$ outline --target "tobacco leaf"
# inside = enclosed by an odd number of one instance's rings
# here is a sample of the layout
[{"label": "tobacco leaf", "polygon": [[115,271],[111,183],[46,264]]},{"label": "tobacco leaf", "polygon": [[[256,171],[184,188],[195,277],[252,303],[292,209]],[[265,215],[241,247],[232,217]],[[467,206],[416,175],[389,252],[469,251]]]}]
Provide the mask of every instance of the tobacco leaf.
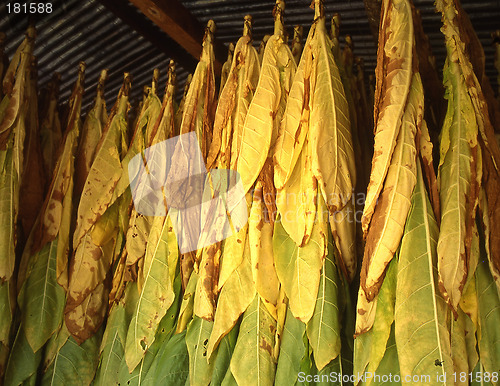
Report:
[{"label": "tobacco leaf", "polygon": [[229,368],[232,355],[234,351],[235,346],[239,331],[236,325],[227,335],[223,337],[217,349],[217,356],[215,359],[212,377],[211,384],[221,384],[227,375],[232,373]]},{"label": "tobacco leaf", "polygon": [[127,93],[130,86],[130,79],[126,73],[124,82],[116,104],[111,113],[103,135],[98,150],[91,168],[89,172],[79,205],[78,210],[76,226],[73,239],[73,245],[76,250],[85,234],[90,230],[93,225],[112,203],[112,198],[113,192],[123,172],[121,161],[127,150],[126,144],[127,126],[126,113],[127,109],[128,97]]},{"label": "tobacco leaf", "polygon": [[298,65],[288,97],[286,107],[276,141],[274,156],[274,181],[275,185],[278,190],[283,189],[288,180],[290,179],[300,155],[309,129],[311,89],[311,84],[313,75],[313,62],[311,42],[317,24],[313,24],[308,35],[300,61]]},{"label": "tobacco leaf", "polygon": [[438,258],[439,286],[447,302],[456,310],[468,273],[467,255],[470,249],[470,235],[475,209],[478,199],[478,189],[473,189],[476,185],[477,171],[476,171],[479,149],[477,141],[478,130],[473,107],[470,97],[466,92],[466,87],[458,63],[453,61],[449,57],[445,63],[444,82],[447,90],[448,108],[443,127],[441,138],[440,152],[441,156],[438,174],[438,186],[441,202],[441,229],[437,246]]},{"label": "tobacco leaf", "polygon": [[231,372],[238,384],[243,384],[245,380],[252,379],[255,384],[260,385],[273,385],[275,373],[275,361],[273,357],[274,333],[276,326],[276,322],[266,309],[260,296],[256,294],[254,299],[243,315],[235,348],[231,360],[230,366]]},{"label": "tobacco leaf", "polygon": [[257,52],[251,44],[252,40],[251,33],[251,16],[246,16],[244,24],[243,36],[238,41],[235,48],[232,65],[225,85],[220,95],[213,126],[213,140],[208,153],[207,162],[207,168],[210,169],[217,165],[222,168],[229,168],[236,170],[242,139],[244,122],[259,80],[260,67]]},{"label": "tobacco leaf", "polygon": [[[276,201],[277,210],[281,215],[280,221],[281,225],[297,246],[303,246],[307,245],[311,237],[317,209],[316,204],[318,197],[318,192],[317,181],[312,172],[312,154],[313,150],[308,139],[306,138],[303,146],[292,173],[290,177],[282,188],[277,190]],[[277,170],[275,165],[275,175]]]},{"label": "tobacco leaf", "polygon": [[249,243],[247,238],[242,262],[231,274],[222,288],[219,293],[217,307],[215,311],[213,330],[208,343],[207,358],[210,359],[222,338],[234,327],[240,316],[248,307],[255,297],[255,287],[253,282],[251,265],[250,260],[250,250]]},{"label": "tobacco leaf", "polygon": [[157,367],[153,377],[153,384],[170,384],[183,385],[189,382],[189,356],[186,343],[186,332],[183,332],[173,335],[158,354],[159,358]]},{"label": "tobacco leaf", "polygon": [[180,135],[193,131],[196,133],[202,154],[204,159],[206,159],[211,143],[212,138],[212,127],[214,123],[214,116],[216,105],[214,67],[213,34],[215,29],[215,25],[213,21],[209,20],[205,32],[201,57],[195,71],[185,98],[182,113],[182,119],[180,125]]},{"label": "tobacco leaf", "polygon": [[251,188],[261,171],[270,152],[272,153],[285,109],[287,100],[296,70],[296,65],[291,52],[284,40],[284,34],[280,11],[274,13],[275,19],[275,32],[268,40],[264,51],[259,80],[245,119],[242,131],[241,146],[238,157],[237,170],[240,174],[245,193]]},{"label": "tobacco leaf", "polygon": [[[376,298],[376,307],[373,325],[367,327],[361,326],[358,320],[356,322],[356,336],[354,342],[354,374],[366,372],[373,372],[378,369],[390,345],[389,342],[390,337],[393,332],[394,313],[398,264],[397,258],[393,258],[387,268],[387,272],[379,293]],[[357,319],[360,314],[359,296],[358,298],[358,310]],[[359,292],[364,291],[360,288]]]},{"label": "tobacco leaf", "polygon": [[276,384],[287,385],[295,384],[299,372],[302,359],[306,350],[303,337],[305,337],[306,325],[292,315],[290,308],[287,308],[286,313],[286,317],[281,338],[281,342],[278,359],[277,358],[276,376],[275,380]]},{"label": "tobacco leaf", "polygon": [[11,348],[9,359],[7,363],[4,378],[4,385],[8,385],[31,384],[37,376],[37,368],[41,361],[41,351],[34,353],[24,333],[22,325],[20,325]]},{"label": "tobacco leaf", "polygon": [[327,35],[324,18],[320,18],[311,43],[315,62],[314,85],[312,89],[309,134],[312,150],[312,169],[319,185],[323,188],[322,192],[329,211],[333,212],[342,209],[350,198],[356,179],[355,160],[350,129],[349,110],[338,68],[333,57],[331,43]]},{"label": "tobacco leaf", "polygon": [[29,343],[34,353],[37,352],[58,329],[63,315],[65,300],[65,290],[57,283],[57,254],[58,238],[47,244],[37,253],[32,258],[32,265],[28,276],[21,289],[18,299],[19,305],[21,309],[21,317],[25,338]]},{"label": "tobacco leaf", "polygon": [[186,331],[186,343],[189,355],[189,376],[190,384],[203,385],[209,385],[211,380],[214,366],[215,357],[212,357],[210,362],[207,353],[208,343],[213,327],[213,322],[194,316],[194,317]]},{"label": "tobacco leaf", "polygon": [[277,312],[276,308],[278,301],[280,284],[276,272],[274,265],[274,259],[272,242],[273,230],[272,224],[264,218],[263,209],[264,206],[262,194],[262,185],[258,181],[253,194],[253,202],[249,217],[248,235],[250,248],[250,254],[252,269],[252,274],[256,289],[262,299],[264,304],[273,317],[277,320]]},{"label": "tobacco leaf", "polygon": [[[435,369],[442,378],[453,372],[449,334],[447,323],[447,306],[439,291],[437,284],[437,257],[436,248],[439,231],[425,187],[421,167],[417,165],[417,183],[412,196],[411,205],[402,240],[399,256],[396,291],[395,316],[395,336],[401,373],[423,375],[432,374]],[[440,362],[443,366],[435,367],[436,360]],[[421,310],[416,314],[415,309]]]},{"label": "tobacco leaf", "polygon": [[86,180],[95,157],[98,144],[108,119],[105,100],[103,95],[104,81],[107,75],[107,70],[103,70],[99,79],[97,90],[97,95],[93,106],[86,117],[82,127],[82,131],[77,151],[75,169],[75,197],[79,197],[83,191]]},{"label": "tobacco leaf", "polygon": [[[1,169],[0,180],[0,192],[2,199],[0,203],[0,224],[1,229],[0,236],[0,255],[4,257],[0,261],[0,277],[2,281],[9,280],[13,274],[15,262],[15,250],[17,243],[17,218],[19,211],[19,192],[23,167],[23,152],[27,106],[25,99],[28,64],[31,58],[32,44],[26,38],[14,55],[20,55],[19,65],[12,68],[12,81],[14,81],[13,90],[8,91],[3,87],[6,94],[0,106],[1,119],[0,124],[0,165]],[[4,85],[15,59],[14,57],[4,80]]]},{"label": "tobacco leaf", "polygon": [[312,349],[314,360],[318,370],[321,370],[333,360],[339,357],[341,349],[341,316],[343,312],[340,297],[340,293],[339,285],[340,281],[339,272],[334,262],[335,251],[331,238],[327,246],[328,252],[322,262],[321,275],[319,288],[313,315],[307,324],[306,331]]},{"label": "tobacco leaf", "polygon": [[41,144],[44,170],[45,170],[49,181],[57,159],[58,150],[62,139],[61,126],[58,109],[58,97],[60,77],[60,73],[54,73],[52,78],[47,87],[47,94],[45,103],[46,107],[41,113],[40,140]]},{"label": "tobacco leaf", "polygon": [[165,218],[157,217],[148,240],[148,246],[144,262],[144,284],[138,299],[128,331],[125,349],[125,356],[129,370],[134,369],[144,356],[146,350],[154,341],[154,336],[158,324],[172,304],[175,298],[170,271],[176,268],[171,266],[177,263],[178,253],[176,238],[169,215]]},{"label": "tobacco leaf", "polygon": [[37,82],[37,72],[36,59],[33,57],[27,72],[26,96],[27,109],[26,107],[25,130],[26,130],[24,142],[23,156],[24,162],[19,191],[20,202],[19,209],[18,220],[21,226],[21,237],[20,242],[24,244],[36,220],[39,210],[43,203],[46,183],[46,176],[43,167],[43,162],[40,144],[40,137],[38,117]]},{"label": "tobacco leaf", "polygon": [[415,138],[417,131],[420,126],[423,108],[423,95],[422,86],[419,75],[415,74],[413,78],[407,104],[402,118],[402,122],[384,185],[379,197],[379,201],[371,220],[370,227],[367,232],[364,256],[361,271],[361,285],[364,290],[369,301],[373,300],[380,287],[385,269],[398,247],[403,233],[405,224],[410,207],[411,196],[416,183],[416,156],[417,152]]},{"label": "tobacco leaf", "polygon": [[286,232],[278,218],[275,224],[273,239],[273,250],[277,275],[289,300],[290,309],[294,316],[307,324],[313,314],[320,281],[320,273],[323,260],[327,254],[328,228],[327,210],[323,199],[319,194],[317,220],[313,227],[309,243],[299,248]]},{"label": "tobacco leaf", "polygon": [[478,265],[475,273],[477,290],[478,314],[479,329],[478,334],[478,338],[479,356],[486,372],[491,372],[498,371],[498,363],[500,363],[500,329],[498,323],[494,322],[500,317],[500,302],[498,292],[488,268],[488,264],[483,251],[481,260]]},{"label": "tobacco leaf", "polygon": [[228,78],[228,77],[233,59],[235,47],[233,43],[231,41],[228,46],[228,54],[227,59],[224,63],[222,67],[221,74],[220,85],[219,90],[222,92],[223,89]]},{"label": "tobacco leaf", "polygon": [[126,287],[123,297],[118,300],[114,303],[109,311],[106,325],[99,350],[99,364],[94,381],[97,385],[105,385],[117,382],[119,378],[120,365],[124,362],[124,354],[127,331],[137,301],[138,295],[137,287],[134,282],[130,282]]},{"label": "tobacco leaf", "polygon": [[41,380],[42,384],[53,384],[55,379],[62,380],[73,380],[76,385],[86,385],[90,384],[94,376],[98,363],[99,343],[103,333],[95,335],[80,345],[71,337],[66,342],[62,348],[57,353],[51,365],[43,375]]},{"label": "tobacco leaf", "polygon": [[375,93],[374,118],[375,124],[374,152],[370,177],[362,220],[362,226],[365,237],[388,171],[401,126],[401,122],[406,105],[412,79],[414,40],[412,17],[410,3],[403,0],[385,1],[383,5],[378,43],[376,77],[377,81]]}]

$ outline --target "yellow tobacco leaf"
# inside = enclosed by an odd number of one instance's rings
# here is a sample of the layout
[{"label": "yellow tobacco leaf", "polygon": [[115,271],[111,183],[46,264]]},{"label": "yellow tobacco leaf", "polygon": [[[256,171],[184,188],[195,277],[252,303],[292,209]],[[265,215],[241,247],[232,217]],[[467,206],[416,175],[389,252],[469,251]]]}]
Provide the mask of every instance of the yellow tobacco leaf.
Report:
[{"label": "yellow tobacco leaf", "polygon": [[240,174],[245,192],[251,189],[271,151],[273,150],[286,105],[288,95],[295,75],[296,67],[291,51],[285,42],[281,8],[277,7],[274,12],[275,22],[275,34],[269,38],[264,52],[259,81],[245,119],[243,127],[241,143],[237,164],[237,170]]},{"label": "yellow tobacco leaf", "polygon": [[389,168],[392,156],[400,130],[403,113],[406,105],[412,77],[412,68],[413,64],[412,55],[414,44],[412,14],[410,4],[407,0],[385,0],[382,5],[381,25],[379,35],[377,62],[377,85],[375,96],[374,116],[375,124],[375,146],[370,177],[362,221],[363,232],[365,237]]},{"label": "yellow tobacco leaf", "polygon": [[93,107],[88,114],[83,124],[81,136],[78,147],[75,168],[75,196],[79,199],[84,187],[85,182],[96,153],[97,147],[107,121],[107,116],[106,105],[104,97],[104,82],[107,76],[107,70],[102,70],[97,87],[97,95]]},{"label": "yellow tobacco leaf", "polygon": [[353,280],[356,273],[357,267],[356,240],[356,215],[355,206],[352,199],[347,202],[344,208],[329,215],[329,220],[334,242],[336,247],[339,252],[340,258],[338,262],[343,273],[350,282]]},{"label": "yellow tobacco leaf", "polygon": [[199,269],[199,277],[195,292],[194,305],[194,314],[199,317],[208,320],[213,320],[215,311],[217,288],[217,282],[219,270],[219,263],[221,256],[221,243],[219,242],[202,249],[200,266]]},{"label": "yellow tobacco leaf", "polygon": [[234,52],[235,48],[234,44],[231,42],[228,47],[228,56],[226,62],[223,64],[221,72],[221,76],[220,87],[219,86],[220,91],[222,91],[228,78],[233,59]]},{"label": "yellow tobacco leaf", "polygon": [[295,63],[299,63],[302,52],[302,44],[303,28],[301,25],[297,25],[295,26],[294,27],[294,34],[292,42],[291,47],[292,54],[295,61]]},{"label": "yellow tobacco leaf", "polygon": [[339,72],[332,53],[331,43],[327,36],[324,18],[321,18],[318,22],[311,44],[315,61],[315,73],[314,86],[311,99],[311,108],[309,130],[310,139],[312,150],[312,171],[322,189],[326,204],[331,213],[343,208],[350,199],[355,183],[355,159],[350,131],[349,110]]},{"label": "yellow tobacco leaf", "polygon": [[365,290],[368,301],[372,301],[380,288],[386,267],[391,260],[399,245],[404,231],[404,227],[410,206],[411,196],[416,183],[416,156],[417,152],[415,142],[416,133],[421,124],[423,105],[423,90],[419,75],[416,73],[413,78],[407,104],[402,119],[402,123],[393,153],[386,179],[367,234],[361,274],[361,286]]},{"label": "yellow tobacco leaf", "polygon": [[312,38],[316,24],[313,24],[311,28],[291,87],[276,144],[274,156],[274,182],[277,189],[282,189],[290,178],[293,172],[305,141],[309,126],[312,69],[313,63],[312,51],[310,42]]},{"label": "yellow tobacco leaf", "polygon": [[185,82],[183,96],[175,113],[175,135],[179,134],[179,130],[181,125],[184,108],[187,95],[193,76],[193,74],[189,74],[186,79]]},{"label": "yellow tobacco leaf", "polygon": [[207,159],[207,169],[213,168],[217,163],[219,167],[236,169],[243,133],[243,125],[259,79],[260,68],[257,51],[252,45],[251,26],[251,17],[247,15],[244,22],[243,36],[238,41],[235,48],[233,60],[227,81],[221,93],[215,116],[213,131],[213,139]]},{"label": "yellow tobacco leaf", "polygon": [[249,242],[247,237],[245,244],[245,250],[241,264],[233,271],[222,288],[219,295],[217,306],[215,313],[213,329],[207,347],[207,360],[209,360],[217,347],[221,339],[231,330],[238,320],[240,316],[247,308],[255,297],[256,292],[252,277]]},{"label": "yellow tobacco leaf", "polygon": [[328,211],[321,195],[317,195],[317,218],[312,229],[310,241],[300,248],[286,232],[278,218],[275,223],[275,228],[273,238],[273,250],[277,275],[289,300],[290,309],[295,317],[307,324],[313,313],[320,280],[320,273],[323,260],[327,252],[328,232]]},{"label": "yellow tobacco leaf", "polygon": [[260,182],[257,183],[253,196],[253,203],[250,211],[249,222],[248,235],[250,247],[250,254],[252,269],[252,276],[258,293],[262,298],[267,309],[273,317],[277,320],[277,305],[279,293],[279,282],[274,265],[274,259],[272,245],[272,240],[273,228],[270,222],[264,218],[263,210],[264,204],[262,194],[262,186]]},{"label": "yellow tobacco leaf", "polygon": [[206,159],[211,141],[211,136],[215,110],[216,106],[215,91],[214,63],[213,36],[215,29],[215,23],[211,20],[208,21],[203,42],[203,48],[202,53],[189,87],[183,107],[182,118],[180,126],[180,135],[193,131],[196,133],[204,159]]},{"label": "yellow tobacco leaf", "polygon": [[277,190],[276,204],[278,211],[281,215],[281,225],[297,246],[305,246],[309,241],[315,220],[316,216],[317,186],[317,182],[312,173],[311,166],[311,155],[312,149],[306,137],[304,145],[295,166],[293,172],[283,188]]},{"label": "yellow tobacco leaf", "polygon": [[128,98],[128,92],[130,88],[130,75],[125,73],[124,82],[119,94],[118,99],[108,121],[106,129],[88,176],[82,195],[78,209],[76,228],[74,233],[73,242],[73,247],[76,249],[84,235],[90,230],[92,226],[111,204],[112,196],[114,189],[122,174],[122,168],[121,161],[127,149],[122,146],[126,143],[127,127],[127,122],[126,117]]}]

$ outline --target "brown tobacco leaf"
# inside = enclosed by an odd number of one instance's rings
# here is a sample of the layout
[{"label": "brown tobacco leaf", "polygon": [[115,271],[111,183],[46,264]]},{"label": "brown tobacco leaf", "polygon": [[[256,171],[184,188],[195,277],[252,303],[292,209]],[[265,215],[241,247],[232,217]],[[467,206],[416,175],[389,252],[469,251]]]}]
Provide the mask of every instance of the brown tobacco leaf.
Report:
[{"label": "brown tobacco leaf", "polygon": [[407,101],[413,70],[413,26],[409,2],[400,0],[384,1],[382,12],[381,25],[379,36],[376,73],[377,85],[375,95],[374,115],[375,127],[375,146],[370,177],[362,221],[363,234],[366,237],[373,213],[383,187],[401,125],[401,121]]},{"label": "brown tobacco leaf", "polygon": [[43,159],[43,165],[49,180],[52,175],[57,159],[62,137],[62,132],[58,109],[58,98],[60,78],[60,74],[55,72],[47,88],[45,100],[43,101],[45,106],[41,108],[41,116],[42,118],[40,130],[41,143]]},{"label": "brown tobacco leaf", "polygon": [[33,57],[29,72],[29,79],[27,83],[26,96],[28,105],[26,119],[26,135],[24,147],[24,168],[21,179],[19,217],[22,225],[23,245],[31,230],[44,200],[46,177],[43,167],[43,160],[39,138],[38,112],[36,63]]}]

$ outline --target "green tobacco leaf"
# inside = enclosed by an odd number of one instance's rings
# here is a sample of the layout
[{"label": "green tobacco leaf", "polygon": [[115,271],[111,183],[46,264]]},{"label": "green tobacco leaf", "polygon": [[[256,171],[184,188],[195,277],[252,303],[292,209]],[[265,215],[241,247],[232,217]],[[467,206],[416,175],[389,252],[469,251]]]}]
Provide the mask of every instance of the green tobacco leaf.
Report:
[{"label": "green tobacco leaf", "polygon": [[339,297],[339,288],[340,278],[334,260],[334,248],[331,239],[328,248],[328,253],[324,260],[321,275],[319,289],[313,316],[307,324],[307,334],[312,349],[315,362],[318,370],[322,370],[326,365],[339,355],[341,346],[341,320],[342,308]]},{"label": "green tobacco leaf", "polygon": [[303,247],[298,247],[286,232],[280,221],[276,221],[273,239],[273,248],[275,259],[276,272],[286,294],[289,299],[289,306],[294,315],[306,323],[313,314],[320,280],[321,258],[324,256],[326,244],[326,232],[321,231],[322,225],[319,220],[314,224],[310,241]]},{"label": "green tobacco leaf", "polygon": [[161,385],[184,386],[189,380],[189,356],[185,340],[186,336],[186,330],[173,336],[162,348],[158,353],[158,364],[154,376],[154,385]]},{"label": "green tobacco leaf", "polygon": [[446,61],[444,69],[444,83],[447,89],[448,108],[442,129],[440,145],[440,160],[438,178],[438,183],[441,205],[441,220],[439,237],[437,247],[438,259],[439,281],[444,290],[446,300],[456,311],[461,296],[464,284],[468,275],[466,257],[466,241],[468,232],[467,227],[472,225],[468,219],[471,215],[471,210],[475,207],[477,198],[471,185],[477,160],[473,153],[472,149],[478,146],[477,141],[478,129],[473,104],[467,90],[467,86],[458,63],[450,57]]},{"label": "green tobacco leaf", "polygon": [[148,246],[144,260],[144,282],[131,323],[128,330],[125,351],[125,356],[129,370],[134,369],[142,359],[146,350],[153,343],[157,326],[174,301],[175,295],[169,273],[169,262],[173,260],[171,255],[177,256],[178,252],[176,238],[169,215],[167,216],[162,226],[154,226],[151,232],[151,242]]},{"label": "green tobacco leaf", "polygon": [[[380,375],[380,379],[374,377],[372,383],[375,385],[401,385],[401,382],[390,378],[390,376],[394,377],[395,375],[399,375],[401,379],[399,367],[398,356],[395,338],[394,329],[394,325],[392,325],[390,330],[390,334],[385,351],[384,355],[377,369],[376,368],[376,373]],[[427,378],[418,378],[421,379],[425,379],[422,382],[429,385],[432,379],[433,373],[430,374],[426,374]],[[368,381],[367,384],[371,384]],[[373,374],[375,371],[373,369]],[[385,375],[387,377],[382,377]]]},{"label": "green tobacco leaf", "polygon": [[79,346],[73,337],[69,337],[63,347],[57,353],[52,363],[43,376],[41,383],[43,385],[65,385],[69,384],[76,385],[89,385],[94,377],[98,362],[99,354],[99,345],[102,335],[100,331]]},{"label": "green tobacco leaf", "polygon": [[142,366],[143,370],[143,374],[145,373],[142,378],[140,384],[145,386],[150,385],[154,386],[154,377],[153,376],[156,370],[158,363],[158,353],[167,343],[174,333],[179,311],[181,300],[181,278],[179,274],[174,281],[174,291],[176,295],[175,299],[171,306],[159,324],[157,330],[153,344],[148,349],[143,359],[144,365]]},{"label": "green tobacco leaf", "polygon": [[[418,164],[417,183],[411,199],[411,206],[400,247],[397,278],[395,313],[395,336],[401,372],[410,375],[424,375],[437,373],[443,376],[447,373],[449,378],[453,371],[449,333],[446,323],[447,313],[447,306],[438,289],[437,282],[437,259],[436,248],[439,231],[425,187],[421,168]],[[439,367],[434,366],[436,360],[444,364]]]},{"label": "green tobacco leaf", "polygon": [[222,384],[227,374],[231,374],[231,371],[229,369],[231,359],[236,343],[239,331],[239,325],[235,325],[227,335],[223,337],[219,344],[217,351],[217,355],[215,359],[212,377],[211,384],[216,385]]},{"label": "green tobacco leaf", "polygon": [[302,358],[304,357],[306,347],[305,347],[303,338],[305,334],[306,326],[305,324],[293,316],[289,308],[286,310],[286,317],[281,339],[279,355],[277,365],[275,381],[276,385],[292,385],[296,383],[297,379],[297,375],[300,370]]},{"label": "green tobacco leaf", "polygon": [[395,256],[388,265],[385,277],[377,297],[377,305],[374,324],[370,330],[356,337],[354,344],[354,374],[361,373],[365,371],[374,372],[378,367],[385,354],[386,348],[394,319],[394,313],[396,290],[397,268],[398,267],[397,256]]},{"label": "green tobacco leaf", "polygon": [[41,351],[34,353],[26,338],[22,324],[19,328],[11,350],[10,356],[7,364],[4,381],[5,386],[16,385],[22,384],[34,376],[36,378],[37,369],[41,360]]},{"label": "green tobacco leaf", "polygon": [[4,280],[9,279],[14,269],[15,253],[15,239],[13,223],[16,215],[17,206],[16,202],[18,199],[16,196],[18,188],[18,177],[14,169],[13,150],[9,148],[5,151],[0,151],[0,156],[4,160],[0,165],[0,243],[0,252],[2,259],[0,270],[0,277]]},{"label": "green tobacco leaf", "polygon": [[0,319],[0,343],[8,345],[9,341],[9,337],[10,327],[12,319],[12,313],[13,311],[12,306],[13,300],[11,294],[11,282],[7,281],[0,284],[0,315],[3,315]]},{"label": "green tobacco leaf", "polygon": [[212,355],[209,363],[207,353],[208,342],[213,328],[213,322],[194,316],[192,321],[187,329],[186,338],[186,343],[189,354],[189,377],[191,385],[208,385],[212,377],[214,362],[216,357]]},{"label": "green tobacco leaf", "polygon": [[[479,313],[478,317],[479,323],[479,353],[480,359],[485,371],[490,373],[499,371],[500,357],[500,325],[498,322],[500,319],[500,302],[495,283],[490,273],[488,263],[485,258],[481,260],[476,269],[476,284],[478,300],[478,307]],[[486,256],[483,252],[482,256]]]},{"label": "green tobacco leaf", "polygon": [[273,385],[275,376],[275,364],[273,356],[274,338],[274,333],[276,329],[276,322],[270,314],[257,293],[253,301],[243,315],[241,323],[238,337],[231,361],[230,365],[231,371],[238,384],[243,384],[251,379],[253,384],[260,385]]},{"label": "green tobacco leaf", "polygon": [[94,382],[97,385],[108,385],[115,384],[118,379],[120,364],[124,354],[124,343],[126,335],[126,314],[125,307],[119,303],[114,305],[110,312],[110,315],[107,321],[106,328],[101,345],[100,362]]},{"label": "green tobacco leaf", "polygon": [[57,261],[57,250],[58,238],[45,245],[37,255],[32,258],[36,259],[30,273],[23,286],[20,307],[22,311],[21,317],[26,337],[34,352],[39,350],[59,327],[63,314],[65,302],[65,290],[58,284],[56,271]]}]

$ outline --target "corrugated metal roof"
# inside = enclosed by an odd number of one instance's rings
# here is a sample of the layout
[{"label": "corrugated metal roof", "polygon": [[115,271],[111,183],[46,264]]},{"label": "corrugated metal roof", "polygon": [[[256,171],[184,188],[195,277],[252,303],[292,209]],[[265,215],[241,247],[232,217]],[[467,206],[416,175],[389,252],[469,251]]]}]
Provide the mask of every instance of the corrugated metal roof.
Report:
[{"label": "corrugated metal roof", "polygon": [[[38,15],[36,22],[38,34],[34,53],[38,58],[40,87],[44,86],[55,70],[62,74],[60,101],[67,100],[76,77],[78,61],[83,60],[87,63],[86,78],[87,91],[83,101],[87,108],[94,98],[95,88],[101,69],[110,68],[106,91],[108,104],[112,104],[121,84],[123,71],[130,71],[134,77],[131,99],[141,98],[143,85],[148,84],[155,66],[161,70],[160,85],[164,84],[169,56],[118,18],[97,0],[52,0],[53,10],[52,14]],[[215,20],[217,27],[216,38],[226,45],[237,40],[241,35],[244,15],[252,14],[254,22],[254,42],[257,47],[265,34],[272,34],[274,0],[182,0],[183,5],[204,25],[209,19]],[[341,14],[341,36],[352,35],[355,55],[363,57],[366,71],[373,71],[376,64],[376,44],[371,32],[365,10],[363,0],[325,0],[325,12],[329,18],[335,11]],[[463,0],[462,5],[468,13],[485,50],[487,73],[496,91],[496,71],[493,64],[494,56],[490,33],[500,27],[500,0]],[[445,50],[443,37],[439,30],[441,25],[440,16],[436,13],[432,0],[414,0],[414,4],[421,12],[424,28],[429,37],[440,69],[444,61]],[[27,15],[7,14],[5,6],[8,1],[2,0],[0,4],[0,30],[7,34],[6,52],[10,58],[22,39],[28,23]],[[313,18],[313,10],[309,8],[310,0],[286,0],[285,22],[291,36],[293,25],[300,24],[304,26],[304,40]],[[138,11],[133,8],[134,15],[156,31],[161,40],[167,37]],[[189,69],[178,66],[178,82],[180,91],[188,71],[193,71],[195,60]],[[123,7],[132,7],[128,2],[121,0]]]}]

